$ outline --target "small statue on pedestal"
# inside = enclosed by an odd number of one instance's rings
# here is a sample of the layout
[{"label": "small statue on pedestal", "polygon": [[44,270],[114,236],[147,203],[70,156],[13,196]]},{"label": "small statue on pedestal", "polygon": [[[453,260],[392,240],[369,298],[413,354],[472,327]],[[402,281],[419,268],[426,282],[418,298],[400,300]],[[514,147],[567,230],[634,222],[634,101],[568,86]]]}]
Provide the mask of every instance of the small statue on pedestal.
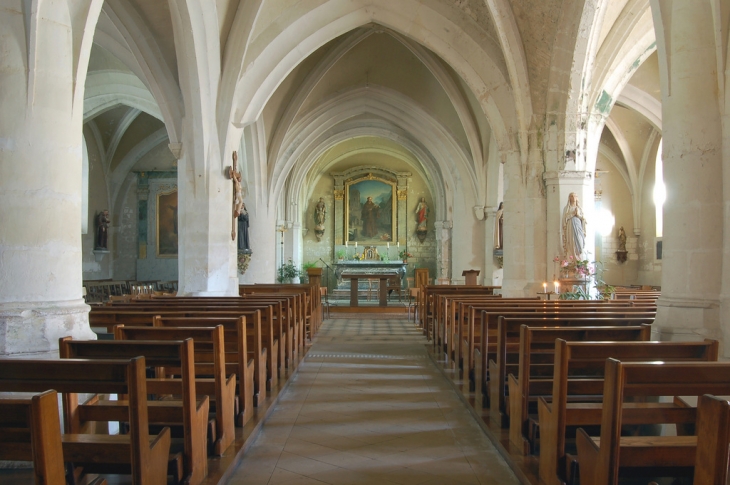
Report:
[{"label": "small statue on pedestal", "polygon": [[108,250],[108,228],[110,223],[109,210],[105,210],[96,215],[96,224],[97,228],[96,233],[96,239],[95,250]]},{"label": "small statue on pedestal", "polygon": [[314,217],[315,227],[315,234],[317,241],[321,241],[325,231],[325,223],[327,210],[324,201],[324,199],[320,197],[318,202],[315,207]]}]

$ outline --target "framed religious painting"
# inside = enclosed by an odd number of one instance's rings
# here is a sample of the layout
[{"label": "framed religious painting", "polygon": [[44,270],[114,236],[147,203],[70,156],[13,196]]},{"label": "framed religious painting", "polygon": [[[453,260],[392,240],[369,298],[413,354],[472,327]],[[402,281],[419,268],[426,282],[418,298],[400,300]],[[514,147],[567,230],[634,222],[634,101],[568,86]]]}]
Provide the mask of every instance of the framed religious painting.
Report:
[{"label": "framed religious painting", "polygon": [[177,189],[165,192],[159,192],[157,195],[157,204],[156,208],[157,212],[156,222],[157,226],[156,230],[157,252],[156,250],[157,257],[164,258],[174,258],[178,256],[178,194]]},{"label": "framed religious painting", "polygon": [[345,227],[346,241],[356,241],[363,244],[394,241],[393,236],[396,230],[396,183],[367,174],[363,177],[356,178],[345,182]]}]

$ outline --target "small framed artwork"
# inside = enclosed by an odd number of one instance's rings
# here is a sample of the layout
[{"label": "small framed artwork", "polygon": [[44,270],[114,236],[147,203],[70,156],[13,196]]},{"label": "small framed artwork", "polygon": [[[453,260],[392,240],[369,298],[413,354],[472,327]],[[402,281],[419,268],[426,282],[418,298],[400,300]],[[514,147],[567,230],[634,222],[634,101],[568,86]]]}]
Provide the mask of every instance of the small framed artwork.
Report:
[{"label": "small framed artwork", "polygon": [[174,190],[166,192],[161,192],[157,194],[157,218],[156,216],[157,229],[156,233],[157,237],[157,257],[164,258],[174,258],[178,256],[178,193],[176,188]]}]

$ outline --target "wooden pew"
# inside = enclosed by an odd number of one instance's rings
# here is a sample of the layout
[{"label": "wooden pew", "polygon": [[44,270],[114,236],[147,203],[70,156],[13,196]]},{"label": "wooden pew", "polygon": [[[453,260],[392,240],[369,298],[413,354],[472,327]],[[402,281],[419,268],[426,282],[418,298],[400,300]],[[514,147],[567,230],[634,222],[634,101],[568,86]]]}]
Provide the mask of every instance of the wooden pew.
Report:
[{"label": "wooden pew", "polygon": [[[626,307],[616,311],[606,310],[602,308],[586,308],[562,307],[560,308],[546,309],[541,311],[537,309],[527,310],[520,308],[512,311],[504,309],[497,309],[483,310],[480,324],[479,341],[474,343],[474,377],[475,399],[485,407],[491,406],[489,388],[491,380],[489,361],[498,362],[497,350],[499,332],[498,325],[500,317],[519,318],[530,318],[553,319],[560,318],[572,320],[578,319],[573,325],[581,326],[592,325],[579,320],[589,318],[614,319],[639,318],[634,324],[647,323],[653,322],[656,313],[652,311],[635,311]],[[515,323],[512,327],[515,342],[518,338],[519,327]],[[550,324],[545,323],[537,326],[554,326],[559,324],[554,321]],[[625,320],[620,325],[626,325],[631,323]],[[500,413],[504,413],[504,407],[500,407]]]},{"label": "wooden pew", "polygon": [[[693,472],[697,450],[697,436],[621,436],[622,425],[630,419],[624,405],[625,399],[631,397],[645,399],[657,396],[700,396],[704,394],[730,395],[730,363],[664,362],[623,362],[610,358],[606,362],[600,437],[591,437],[580,427],[576,439],[580,469],[580,480],[582,485],[617,484],[620,476],[680,476]],[[688,416],[680,407],[679,412],[647,412],[639,419],[631,420],[632,424],[692,424],[696,422],[694,415]]]},{"label": "wooden pew", "polygon": [[[538,409],[540,429],[540,450],[539,467],[540,479],[547,485],[555,485],[575,482],[575,459],[566,453],[567,427],[597,425],[601,423],[601,400],[604,390],[603,375],[607,358],[635,361],[689,361],[710,362],[718,360],[719,342],[715,340],[706,340],[702,342],[647,342],[643,343],[587,342],[569,342],[559,338],[555,343],[555,360],[550,402],[542,395],[538,400]],[[634,404],[624,403],[627,413],[643,413],[649,404]],[[670,402],[653,406],[658,409],[675,407]],[[639,419],[640,415],[632,417],[627,414],[627,421]],[[592,377],[590,381],[585,380],[586,374]]]},{"label": "wooden pew", "polygon": [[[529,427],[530,408],[534,408],[532,415],[537,415],[537,397],[551,395],[553,388],[555,345],[556,339],[569,342],[580,341],[608,341],[624,343],[651,340],[651,325],[643,324],[639,326],[611,327],[530,327],[524,324],[520,330],[518,361],[516,375],[514,374],[515,365],[507,364],[509,398],[510,442],[517,451],[525,455],[531,453],[531,439],[536,433],[529,433],[535,427]],[[585,373],[583,377],[602,374],[602,368],[600,373],[596,371]]]},{"label": "wooden pew", "polygon": [[[175,477],[177,483],[199,485],[207,475],[207,453],[206,432],[209,410],[209,401],[207,396],[197,399],[194,365],[193,340],[189,338],[183,341],[146,341],[140,342],[118,341],[88,341],[74,340],[70,337],[64,337],[59,340],[59,354],[62,359],[130,359],[137,356],[144,356],[146,365],[157,367],[173,367],[180,370],[180,380],[147,379],[147,393],[159,396],[178,395],[180,400],[147,400],[148,422],[152,424],[162,424],[182,427],[183,439],[183,461],[184,475]],[[85,421],[125,421],[130,412],[129,403],[125,400],[121,399],[116,401],[104,400],[93,400],[78,406],[79,412]],[[167,470],[175,475],[176,469]],[[177,447],[173,446],[171,451],[175,453]]]},{"label": "wooden pew", "polygon": [[254,392],[254,405],[266,398],[266,391],[271,388],[271,380],[276,368],[276,351],[279,345],[274,345],[273,330],[273,322],[268,318],[269,312],[263,313],[267,317],[262,317],[262,311],[253,308],[220,310],[220,307],[207,311],[203,308],[195,307],[191,309],[154,307],[135,311],[116,311],[109,309],[103,309],[89,312],[89,321],[93,322],[91,326],[105,326],[111,329],[116,325],[121,324],[131,326],[151,326],[154,315],[175,318],[245,318],[247,346],[253,354],[255,387]]},{"label": "wooden pew", "polygon": [[[118,473],[125,469],[131,473],[133,485],[167,485],[168,456],[170,449],[170,429],[165,426],[157,436],[150,436],[148,426],[147,391],[145,373],[145,361],[142,356],[129,360],[46,360],[0,359],[0,392],[37,392],[54,389],[63,394],[65,432],[62,436],[64,461],[82,467],[85,473]],[[124,435],[107,435],[87,434],[88,426],[78,405],[77,393],[105,393],[126,394],[129,402],[129,412],[125,421],[129,423],[129,433]]]},{"label": "wooden pew", "polygon": [[586,326],[634,326],[653,323],[654,317],[629,316],[603,313],[598,317],[588,316],[584,313],[561,313],[553,317],[545,317],[539,318],[531,317],[499,316],[496,343],[496,359],[488,361],[489,375],[489,391],[490,413],[494,419],[501,419],[504,427],[507,423],[506,419],[509,415],[509,410],[506,399],[508,390],[506,385],[507,379],[508,364],[517,361],[519,354],[519,338],[522,325],[531,327]]},{"label": "wooden pew", "polygon": [[[17,461],[33,461],[34,477],[34,485],[66,485],[57,394],[53,389],[33,396],[29,399],[25,398],[0,398],[0,460]],[[95,485],[107,484],[104,479]]]},{"label": "wooden pew", "polygon": [[262,326],[263,333],[262,338],[267,349],[273,349],[269,354],[271,372],[268,387],[276,383],[287,359],[292,360],[293,352],[293,330],[287,329],[290,321],[285,315],[284,304],[287,298],[280,296],[276,298],[265,298],[248,301],[240,298],[212,299],[207,298],[187,299],[169,298],[134,302],[130,304],[120,303],[100,309],[94,313],[114,312],[114,308],[122,310],[130,309],[153,312],[158,310],[163,311],[190,311],[201,310],[227,312],[234,312],[240,310],[261,310]]},{"label": "wooden pew", "polygon": [[303,294],[304,298],[302,301],[305,323],[302,327],[302,332],[304,338],[307,330],[308,328],[310,333],[310,338],[314,336],[321,325],[322,319],[322,313],[319,286],[311,284],[256,284],[254,285],[239,285],[239,294],[243,295],[250,295],[274,293],[298,293]]},{"label": "wooden pew", "polygon": [[[260,337],[253,339],[253,348],[249,350],[251,339],[245,338],[249,325],[260,326],[260,320],[256,319],[256,314],[239,318],[209,317],[183,317],[172,314],[162,314],[154,317],[154,327],[179,328],[212,327],[220,325],[224,330],[225,349],[224,354],[224,363],[227,373],[235,373],[238,381],[238,394],[240,410],[237,419],[238,426],[242,426],[249,420],[253,413],[253,406],[258,406],[266,397],[267,388],[266,384],[267,368],[266,370],[267,349],[263,348]],[[254,334],[259,330],[254,329]]]},{"label": "wooden pew", "polygon": [[472,294],[493,295],[494,287],[472,286],[461,285],[457,286],[441,285],[425,285],[419,295],[419,312],[420,325],[430,341],[432,337],[436,326],[431,323],[437,321],[436,316],[439,311],[435,308],[439,301],[434,295],[443,294],[451,295],[462,294]]},{"label": "wooden pew", "polygon": [[725,485],[728,480],[728,460],[730,441],[730,403],[725,399],[720,399],[710,395],[705,395],[700,397],[698,405],[697,434],[698,445],[695,462],[694,485]]},{"label": "wooden pew", "polygon": [[[490,315],[494,317],[494,328],[498,316],[493,313],[499,310],[512,310],[517,311],[522,308],[524,312],[544,312],[554,310],[569,310],[593,312],[610,312],[614,311],[629,312],[639,312],[656,311],[655,305],[648,306],[638,305],[629,301],[588,301],[584,300],[568,301],[505,301],[505,303],[492,301],[487,301],[461,300],[459,306],[466,308],[459,311],[459,320],[464,319],[456,325],[457,332],[454,338],[456,344],[454,360],[464,369],[465,380],[468,378],[473,381],[473,372],[469,372],[474,368],[474,347],[479,344],[481,335],[481,312],[491,310]],[[468,359],[465,365],[464,359]]]},{"label": "wooden pew", "polygon": [[[226,371],[224,329],[221,324],[213,327],[165,328],[131,327],[120,325],[114,328],[114,335],[116,341],[175,340],[184,340],[192,337],[194,344],[194,366],[196,390],[197,394],[208,396],[215,413],[215,434],[209,446],[215,455],[222,455],[235,438],[234,424],[236,416],[235,408],[237,365],[230,374]],[[247,377],[247,388],[251,391],[245,395],[247,400],[241,411],[242,425],[246,423],[253,413],[253,362],[251,360],[246,369],[250,373]],[[166,375],[172,371],[177,375],[177,369],[166,369]],[[173,379],[168,375],[159,377],[168,380]]]}]

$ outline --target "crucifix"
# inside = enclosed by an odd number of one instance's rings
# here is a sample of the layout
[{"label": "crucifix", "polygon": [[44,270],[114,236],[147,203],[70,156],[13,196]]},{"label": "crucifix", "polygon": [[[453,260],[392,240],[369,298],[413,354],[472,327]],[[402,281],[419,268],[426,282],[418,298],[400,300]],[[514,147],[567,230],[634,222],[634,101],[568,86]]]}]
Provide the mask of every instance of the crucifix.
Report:
[{"label": "crucifix", "polygon": [[233,203],[232,207],[233,211],[231,236],[234,241],[236,237],[236,221],[243,209],[242,183],[241,182],[242,178],[240,173],[237,168],[237,153],[235,150],[232,154],[233,165],[226,168],[226,176],[233,181]]}]

